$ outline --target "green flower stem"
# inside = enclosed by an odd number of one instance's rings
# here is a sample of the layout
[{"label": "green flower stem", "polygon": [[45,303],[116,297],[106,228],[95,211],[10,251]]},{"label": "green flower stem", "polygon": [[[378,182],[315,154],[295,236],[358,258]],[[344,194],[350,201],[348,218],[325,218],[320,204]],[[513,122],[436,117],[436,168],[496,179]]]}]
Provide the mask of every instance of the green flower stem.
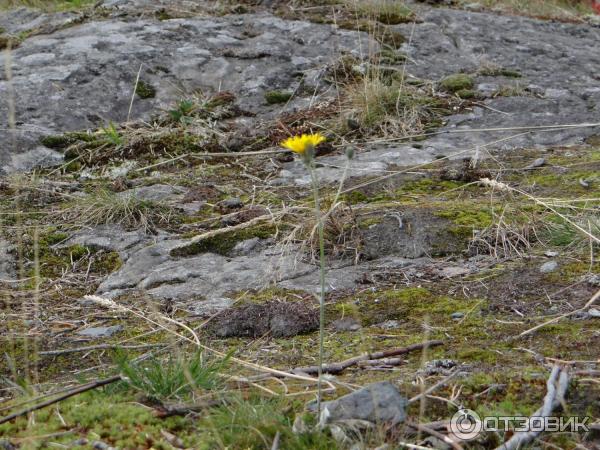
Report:
[{"label": "green flower stem", "polygon": [[318,369],[317,417],[320,418],[322,397],[322,375],[324,348],[324,314],[325,306],[324,302],[325,298],[325,262],[324,239],[324,228],[320,209],[319,186],[314,164],[314,160],[311,160],[307,167],[311,175],[315,208],[315,216],[318,230],[320,263],[320,293],[319,304],[320,308],[319,319],[319,346]]}]

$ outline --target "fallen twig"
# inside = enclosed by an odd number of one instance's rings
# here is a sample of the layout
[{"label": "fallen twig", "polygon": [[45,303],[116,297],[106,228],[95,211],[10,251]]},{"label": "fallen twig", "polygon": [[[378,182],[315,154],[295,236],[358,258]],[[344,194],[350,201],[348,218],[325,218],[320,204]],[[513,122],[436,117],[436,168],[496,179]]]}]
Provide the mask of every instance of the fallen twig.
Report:
[{"label": "fallen twig", "polygon": [[160,418],[165,418],[175,416],[182,416],[203,411],[208,408],[224,404],[226,402],[222,399],[212,399],[198,403],[186,405],[187,404],[175,405],[161,405],[155,408],[154,416]]},{"label": "fallen twig", "polygon": [[584,311],[592,306],[600,297],[600,289],[592,297],[583,307],[573,311],[561,315],[527,330],[519,334],[517,338],[523,337],[543,327],[559,321],[560,320],[571,316]]},{"label": "fallen twig", "polygon": [[385,366],[397,366],[402,364],[406,362],[406,360],[399,358],[385,358],[381,359],[372,359],[361,361],[358,364],[359,367],[364,367]]},{"label": "fallen twig", "polygon": [[64,400],[87,391],[95,389],[121,380],[123,378],[119,375],[117,375],[106,379],[95,381],[74,389],[60,396],[22,410],[0,419],[0,424],[6,423],[16,418],[29,414],[29,413],[46,407]]},{"label": "fallen twig", "polygon": [[[382,359],[409,353],[416,350],[442,345],[444,341],[434,340],[390,350],[371,353],[367,353],[336,363],[324,364],[322,368],[323,373],[336,374],[341,372],[350,367],[358,365],[364,361]],[[319,369],[319,366],[307,366],[305,367],[299,367],[291,370],[292,373],[300,373],[309,375],[318,373]]]},{"label": "fallen twig", "polygon": [[409,403],[413,403],[421,398],[430,394],[439,388],[444,385],[458,374],[460,370],[455,370],[446,377],[430,387],[423,392],[409,399]]},{"label": "fallen twig", "polygon": [[[533,413],[532,417],[547,417],[551,415],[554,409],[558,407],[563,401],[569,382],[569,374],[567,369],[557,365],[553,369],[547,381],[547,392],[542,407]],[[534,440],[542,431],[528,431],[526,432],[515,432],[511,438],[503,444],[495,449],[497,450],[514,450],[525,447],[526,444]]]},{"label": "fallen twig", "polygon": [[43,351],[38,353],[39,355],[44,356],[49,356],[80,352],[84,352],[96,350],[126,349],[127,350],[136,350],[148,348],[159,347],[165,346],[167,344],[155,344],[133,345],[130,346],[113,344],[102,344],[98,345],[81,347],[69,349],[63,349],[48,351]]},{"label": "fallen twig", "polygon": [[461,446],[450,438],[450,437],[441,433],[426,425],[416,423],[407,421],[407,425],[417,430],[428,434],[438,439],[452,447],[455,450],[463,450]]}]

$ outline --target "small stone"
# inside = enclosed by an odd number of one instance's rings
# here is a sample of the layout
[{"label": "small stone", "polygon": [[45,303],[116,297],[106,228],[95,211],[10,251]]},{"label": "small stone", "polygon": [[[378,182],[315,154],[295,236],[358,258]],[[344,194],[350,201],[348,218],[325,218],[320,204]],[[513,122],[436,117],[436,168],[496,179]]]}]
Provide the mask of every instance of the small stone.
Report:
[{"label": "small stone", "polygon": [[103,327],[95,327],[87,328],[83,330],[77,332],[77,334],[83,336],[93,338],[98,338],[109,337],[123,330],[123,326],[119,325]]},{"label": "small stone", "polygon": [[540,267],[539,271],[542,273],[551,273],[557,270],[559,266],[557,262],[552,260],[545,263]]},{"label": "small stone", "polygon": [[545,158],[537,158],[537,159],[532,162],[532,163],[525,167],[525,169],[532,169],[540,167],[545,165],[546,163],[546,162]]},{"label": "small stone", "polygon": [[451,266],[449,267],[444,267],[440,272],[440,276],[448,278],[450,278],[463,275],[470,273],[469,269],[465,267],[455,266]]},{"label": "small stone", "polygon": [[465,314],[461,312],[456,312],[451,314],[451,318],[454,320],[459,320],[463,318],[464,318]]},{"label": "small stone", "polygon": [[594,308],[592,308],[588,310],[588,312],[589,316],[595,318],[600,318],[600,309]]},{"label": "small stone", "polygon": [[[341,420],[364,420],[374,423],[387,423],[394,425],[404,422],[406,415],[406,409],[408,401],[391,382],[385,381],[368,385],[361,389],[332,401],[323,403],[320,420],[322,425]],[[316,405],[310,405],[309,409],[314,407]]]},{"label": "small stone", "polygon": [[550,257],[557,257],[559,254],[559,252],[553,251],[546,251],[544,254],[545,256]]},{"label": "small stone", "polygon": [[401,323],[397,320],[389,320],[385,321],[375,325],[376,327],[387,330],[391,330],[398,329],[401,327]]},{"label": "small stone", "polygon": [[222,213],[227,213],[239,209],[243,207],[243,203],[241,199],[237,197],[232,197],[219,202],[216,205],[216,209]]},{"label": "small stone", "polygon": [[458,365],[454,360],[448,359],[435,359],[427,362],[422,372],[426,375],[446,375],[453,369]]},{"label": "small stone", "polygon": [[336,331],[356,331],[362,328],[360,322],[354,318],[350,317],[346,317],[341,319],[336,320],[332,323]]},{"label": "small stone", "polygon": [[246,255],[252,252],[256,248],[260,241],[260,238],[254,237],[255,238],[248,239],[237,243],[230,254],[234,255]]},{"label": "small stone", "polygon": [[596,287],[600,287],[600,274],[591,274],[586,278],[586,282],[590,285]]},{"label": "small stone", "polygon": [[16,448],[10,441],[6,440],[0,440],[0,449],[3,450],[16,450]]}]

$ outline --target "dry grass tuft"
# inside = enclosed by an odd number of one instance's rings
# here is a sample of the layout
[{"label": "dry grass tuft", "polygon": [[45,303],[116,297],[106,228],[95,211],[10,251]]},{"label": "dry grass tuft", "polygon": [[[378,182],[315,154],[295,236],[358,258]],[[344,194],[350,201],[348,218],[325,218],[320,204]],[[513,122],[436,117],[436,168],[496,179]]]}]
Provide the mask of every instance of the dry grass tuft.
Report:
[{"label": "dry grass tuft", "polygon": [[153,231],[156,225],[167,225],[174,222],[177,217],[172,208],[149,201],[139,199],[130,193],[115,193],[102,189],[85,197],[79,199],[70,206],[57,213],[61,219],[69,223],[80,226],[95,226],[103,224],[118,224],[127,229],[142,229],[147,232]]}]

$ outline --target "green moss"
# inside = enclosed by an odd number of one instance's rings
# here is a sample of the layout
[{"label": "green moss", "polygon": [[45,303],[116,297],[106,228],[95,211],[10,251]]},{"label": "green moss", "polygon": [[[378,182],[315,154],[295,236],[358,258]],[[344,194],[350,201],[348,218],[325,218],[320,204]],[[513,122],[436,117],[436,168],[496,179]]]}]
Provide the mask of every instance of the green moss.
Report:
[{"label": "green moss", "polygon": [[457,96],[463,99],[469,99],[476,98],[478,94],[477,93],[477,92],[471,89],[461,89],[455,92]]},{"label": "green moss", "polygon": [[344,201],[351,204],[357,204],[369,201],[369,197],[364,193],[356,190],[343,195],[343,201]]},{"label": "green moss", "polygon": [[156,89],[152,85],[147,82],[143,80],[139,80],[136,86],[135,91],[138,96],[142,99],[147,99],[156,97]]},{"label": "green moss", "polygon": [[455,93],[464,90],[469,90],[473,88],[474,84],[474,80],[470,75],[466,74],[459,73],[445,77],[440,83],[441,88],[449,92]]},{"label": "green moss", "polygon": [[99,258],[95,258],[91,266],[91,271],[95,273],[103,275],[107,275],[116,271],[120,269],[123,263],[118,252],[109,252],[104,254]]},{"label": "green moss", "polygon": [[96,141],[96,137],[85,132],[70,132],[59,135],[51,135],[45,136],[40,139],[40,143],[45,146],[52,149],[60,150],[64,150],[69,146],[75,143],[80,141],[87,142],[92,142]]},{"label": "green moss", "polygon": [[352,302],[346,301],[345,303],[355,304],[365,324],[373,324],[392,319],[410,321],[413,326],[420,324],[425,316],[429,316],[437,322],[452,323],[450,315],[454,312],[472,309],[479,301],[472,299],[458,299],[442,296],[438,296],[423,288],[416,287],[394,290],[381,291],[358,296]]},{"label": "green moss", "polygon": [[503,76],[509,78],[521,78],[522,74],[517,70],[500,67],[492,67],[490,68],[484,68],[478,71],[478,74],[484,76]]},{"label": "green moss", "polygon": [[449,227],[449,231],[458,236],[468,237],[472,236],[473,230],[481,230],[491,225],[493,221],[493,217],[491,211],[486,207],[475,206],[471,204],[450,203],[452,204],[445,206],[443,210],[435,212],[435,215],[442,218],[448,219],[457,226]]},{"label": "green moss", "polygon": [[230,232],[207,238],[189,245],[172,250],[172,256],[190,256],[203,253],[214,253],[222,255],[228,255],[235,246],[239,242],[256,237],[261,238],[266,238],[270,237],[274,234],[275,230],[272,225],[264,225],[256,227]]},{"label": "green moss", "polygon": [[264,95],[265,100],[269,104],[276,104],[285,103],[291,99],[294,94],[291,92],[275,90],[267,91]]}]

